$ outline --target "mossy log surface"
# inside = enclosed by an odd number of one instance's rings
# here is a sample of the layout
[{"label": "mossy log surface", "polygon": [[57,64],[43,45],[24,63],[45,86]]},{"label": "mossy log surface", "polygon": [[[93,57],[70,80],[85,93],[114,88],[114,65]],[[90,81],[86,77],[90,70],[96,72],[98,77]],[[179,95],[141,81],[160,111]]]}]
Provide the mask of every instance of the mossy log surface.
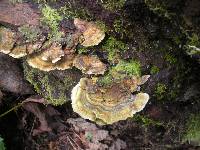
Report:
[{"label": "mossy log surface", "polygon": [[[181,149],[194,148],[199,145],[200,134],[198,126],[200,110],[200,82],[199,78],[200,74],[200,2],[196,0],[124,0],[44,0],[16,1],[18,0],[2,0],[0,3],[0,26],[6,27],[16,31],[25,24],[40,26],[41,32],[45,39],[59,41],[61,31],[71,32],[75,30],[73,19],[78,18],[94,22],[99,25],[106,34],[105,38],[99,45],[87,48],[77,44],[75,54],[96,55],[101,61],[105,63],[108,69],[104,75],[93,76],[84,74],[74,67],[63,71],[57,70],[46,72],[30,67],[27,63],[25,57],[17,61],[20,74],[24,74],[24,78],[32,85],[36,93],[47,99],[48,103],[57,106],[62,104],[61,108],[68,109],[69,113],[66,117],[71,117],[70,115],[77,117],[77,115],[71,112],[72,108],[66,105],[70,104],[70,97],[72,88],[79,82],[80,78],[100,77],[103,84],[109,85],[112,81],[109,75],[117,68],[129,72],[142,75],[147,74],[151,75],[148,81],[143,85],[141,90],[149,94],[151,98],[143,112],[125,121],[121,121],[115,124],[100,128],[113,132],[113,137],[122,137],[127,144],[128,150],[134,147],[156,149],[177,148]],[[9,91],[17,93],[11,89],[5,89],[0,81],[0,90],[6,93]],[[50,12],[47,8],[56,13],[45,16],[44,13]],[[33,37],[25,29],[27,37]],[[31,86],[23,79],[23,83],[27,84],[31,90]],[[32,140],[38,144],[42,141]],[[29,38],[17,40],[25,41]],[[18,16],[13,16],[10,14],[18,14]],[[0,57],[0,62],[5,60]],[[27,11],[25,16],[23,11]],[[1,32],[0,34],[0,44],[1,42]],[[3,69],[0,68],[0,74]],[[43,137],[38,137],[43,140]],[[1,62],[0,66],[3,66]]]}]

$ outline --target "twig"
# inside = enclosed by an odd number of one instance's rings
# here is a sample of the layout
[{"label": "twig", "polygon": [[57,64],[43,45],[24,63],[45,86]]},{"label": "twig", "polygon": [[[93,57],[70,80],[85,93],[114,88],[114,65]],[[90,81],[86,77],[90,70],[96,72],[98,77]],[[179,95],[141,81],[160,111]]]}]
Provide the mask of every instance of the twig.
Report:
[{"label": "twig", "polygon": [[74,139],[69,136],[68,136],[75,144],[80,150],[81,148]]},{"label": "twig", "polygon": [[76,148],[73,144],[69,137],[67,136],[68,141],[69,141],[72,146],[74,150],[76,150]]},{"label": "twig", "polygon": [[4,116],[13,111],[17,109],[23,105],[25,103],[23,102],[19,103],[18,104],[7,111],[0,115],[0,118],[4,117]]}]

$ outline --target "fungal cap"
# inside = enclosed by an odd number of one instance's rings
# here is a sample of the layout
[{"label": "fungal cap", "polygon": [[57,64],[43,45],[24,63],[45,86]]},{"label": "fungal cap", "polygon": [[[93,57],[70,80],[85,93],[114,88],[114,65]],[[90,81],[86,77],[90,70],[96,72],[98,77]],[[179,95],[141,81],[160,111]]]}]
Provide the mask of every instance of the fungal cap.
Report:
[{"label": "fungal cap", "polygon": [[98,45],[104,38],[105,36],[105,32],[93,22],[89,22],[76,18],[74,19],[74,23],[77,29],[81,32],[82,32],[84,39],[84,41],[80,44],[86,47]]},{"label": "fungal cap", "polygon": [[26,46],[24,45],[19,45],[13,46],[16,44],[15,37],[16,39],[15,34],[15,32],[14,32],[10,29],[2,27],[0,29],[0,52],[7,54],[15,58],[19,58],[23,57],[27,55],[26,50]]},{"label": "fungal cap", "polygon": [[27,58],[27,60],[28,64],[34,68],[35,68],[45,71],[49,71],[57,69],[59,70],[63,70],[71,68],[73,63],[74,56],[72,55],[65,55],[65,56],[61,58],[62,59],[56,62],[57,63],[53,63],[50,61],[45,61],[41,58],[45,55],[42,54],[45,52],[42,52],[38,54],[35,54]]},{"label": "fungal cap", "polygon": [[73,62],[73,64],[76,68],[80,69],[83,73],[88,74],[96,74],[94,75],[100,74],[104,74],[104,73],[106,70],[106,65],[100,61],[98,57],[94,56],[81,55],[77,55],[79,56],[76,56]]},{"label": "fungal cap", "polygon": [[[72,101],[72,107],[74,111],[74,112],[78,113],[81,117],[94,121],[98,124],[111,124],[120,120],[124,120],[128,118],[128,117],[132,117],[134,113],[141,111],[145,106],[149,99],[149,98],[148,94],[144,93],[140,93],[135,95],[133,95],[129,93],[122,92],[119,86],[114,86],[116,88],[118,87],[118,91],[115,91],[115,90],[111,88],[110,90],[106,91],[106,89],[102,90],[103,89],[98,89],[94,83],[92,83],[91,79],[83,78],[82,78],[78,84],[73,88],[71,97]],[[106,92],[108,92],[106,97]],[[110,93],[113,92],[112,94]]]},{"label": "fungal cap", "polygon": [[33,55],[28,57],[27,60],[28,63],[31,67],[39,69],[44,71],[48,71],[55,70],[55,67],[53,63],[46,61],[42,60],[42,54],[35,54]]},{"label": "fungal cap", "polygon": [[72,54],[70,55],[65,55],[65,56],[61,58],[61,60],[56,63],[56,69],[60,70],[64,70],[72,68],[73,66],[74,55]]},{"label": "fungal cap", "polygon": [[19,46],[19,45],[15,47],[14,48],[14,49],[8,54],[14,58],[20,58],[26,56],[27,54],[26,50],[26,46],[24,45]]},{"label": "fungal cap", "polygon": [[10,52],[13,47],[15,42],[14,38],[15,34],[12,30],[8,29],[9,28],[0,27],[0,52],[7,54],[10,53]]},{"label": "fungal cap", "polygon": [[150,77],[150,75],[143,75],[139,80],[138,84],[141,85],[148,81],[148,80]]},{"label": "fungal cap", "polygon": [[132,112],[134,114],[137,112],[141,112],[139,111],[143,110],[147,103],[149,99],[149,95],[146,93],[138,93],[135,98],[134,103],[133,101],[133,106],[134,108]]},{"label": "fungal cap", "polygon": [[55,63],[60,60],[63,55],[64,57],[64,51],[62,50],[62,46],[56,44],[52,44],[49,49],[44,50],[42,58],[42,60],[47,61],[52,61],[50,62]]}]

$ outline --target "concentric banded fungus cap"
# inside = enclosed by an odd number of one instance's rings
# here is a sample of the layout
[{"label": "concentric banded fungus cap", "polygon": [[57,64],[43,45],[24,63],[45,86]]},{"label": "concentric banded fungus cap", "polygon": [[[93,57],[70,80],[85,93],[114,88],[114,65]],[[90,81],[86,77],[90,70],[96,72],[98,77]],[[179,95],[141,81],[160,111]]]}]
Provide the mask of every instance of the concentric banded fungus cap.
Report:
[{"label": "concentric banded fungus cap", "polygon": [[23,57],[27,55],[26,45],[17,45],[17,46],[13,48],[11,52],[8,54],[14,58],[19,58]]},{"label": "concentric banded fungus cap", "polygon": [[0,52],[7,54],[15,58],[19,58],[23,57],[27,55],[26,50],[26,46],[24,45],[19,45],[16,43],[16,39],[15,32],[14,32],[10,29],[2,27],[0,29]]},{"label": "concentric banded fungus cap", "polygon": [[93,22],[89,22],[76,18],[74,19],[74,23],[77,29],[81,32],[82,32],[84,40],[81,44],[82,45],[86,47],[98,45],[104,38],[105,36],[105,32]]},{"label": "concentric banded fungus cap", "polygon": [[60,45],[55,44],[57,43],[53,43],[50,48],[49,48],[45,50],[44,50],[42,58],[42,60],[47,61],[51,61],[49,62],[55,63],[60,60],[63,55],[64,57],[64,51],[62,50],[62,46]]},{"label": "concentric banded fungus cap", "polygon": [[111,124],[120,120],[124,120],[128,118],[128,117],[132,117],[135,113],[140,111],[144,108],[147,103],[149,99],[149,95],[145,93],[139,93],[135,95],[130,94],[132,92],[125,89],[124,90],[120,83],[113,83],[111,87],[107,88],[98,87],[95,82],[91,79],[85,78],[81,78],[80,82],[73,88],[71,97],[72,101],[72,107],[74,111],[74,112],[78,113],[81,117],[94,121],[98,124]]},{"label": "concentric banded fungus cap", "polygon": [[57,69],[59,70],[63,70],[71,68],[73,64],[74,55],[65,55],[65,56],[61,58],[62,59],[56,62],[57,63],[52,63],[52,61],[46,61],[42,59],[46,54],[45,55],[45,51],[43,51],[37,54],[33,54],[33,55],[28,57],[27,60],[28,64],[34,68],[35,68],[45,71],[49,71]]},{"label": "concentric banded fungus cap", "polygon": [[106,70],[106,65],[102,62],[101,62],[97,56],[81,55],[77,55],[79,56],[76,56],[73,62],[73,64],[76,68],[80,69],[83,73],[88,74],[104,74],[104,73]]}]

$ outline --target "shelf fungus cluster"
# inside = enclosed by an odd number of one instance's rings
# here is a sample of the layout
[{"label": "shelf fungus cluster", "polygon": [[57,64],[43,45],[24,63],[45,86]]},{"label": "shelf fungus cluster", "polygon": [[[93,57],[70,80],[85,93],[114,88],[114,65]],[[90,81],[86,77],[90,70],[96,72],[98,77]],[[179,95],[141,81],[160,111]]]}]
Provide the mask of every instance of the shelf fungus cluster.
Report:
[{"label": "shelf fungus cluster", "polygon": [[15,58],[19,58],[23,57],[27,55],[27,60],[28,64],[34,68],[39,69],[43,71],[49,71],[57,69],[58,70],[63,70],[71,68],[74,66],[81,70],[84,74],[103,74],[106,70],[106,65],[101,62],[97,56],[76,55],[76,45],[80,44],[86,47],[98,45],[105,37],[105,32],[100,29],[95,23],[82,20],[75,18],[74,22],[76,29],[75,33],[68,34],[64,34],[62,38],[63,38],[64,42],[57,42],[49,40],[45,41],[45,37],[41,42],[40,38],[37,42],[31,42],[20,44],[17,42],[18,38],[18,33],[7,28],[1,27],[0,30],[0,52],[7,54]]},{"label": "shelf fungus cluster", "polygon": [[139,86],[147,81],[150,75],[146,75],[141,77],[128,77],[123,79],[119,82],[112,82],[111,85],[107,87],[99,86],[96,79],[81,78],[79,83],[73,88],[71,96],[72,102],[72,107],[74,112],[78,113],[81,117],[94,121],[98,124],[102,125],[107,124],[111,124],[120,120],[124,120],[128,118],[128,117],[132,117],[135,113],[140,111],[144,108],[147,103],[149,99],[149,95],[146,93],[139,92]]},{"label": "shelf fungus cluster", "polygon": [[[56,41],[49,39],[42,34],[38,37],[36,41],[29,42],[21,40],[19,40],[19,33],[10,29],[0,27],[0,51],[13,57],[18,58],[26,56],[26,60],[31,67],[44,71],[59,70],[63,70],[75,67],[81,70],[83,74],[96,75],[103,75],[107,69],[107,67],[97,56],[91,55],[76,54],[76,46],[80,44],[85,47],[98,45],[105,37],[105,32],[97,25],[93,22],[89,22],[75,18],[74,20],[74,24],[77,29],[72,32],[64,32],[60,40]],[[91,78],[81,78],[79,82],[72,90],[71,97],[73,110],[85,119],[89,119],[99,124],[111,124],[120,120],[124,120],[143,109],[149,100],[149,94],[140,92],[140,85],[144,84],[148,79],[150,75],[145,75],[141,77],[127,74],[121,74],[119,70],[113,70],[113,73],[108,72],[111,76],[115,78],[113,81],[106,85],[99,84],[98,82],[101,77]],[[119,66],[116,68],[124,68]],[[61,95],[65,95],[64,91]]]},{"label": "shelf fungus cluster", "polygon": [[64,38],[71,38],[69,43],[65,43],[66,46],[63,49],[63,46],[58,44],[52,44],[49,48],[44,50],[37,54],[33,54],[33,55],[28,57],[27,61],[29,65],[35,68],[37,68],[44,71],[49,71],[57,69],[58,70],[63,70],[71,68],[74,66],[82,71],[83,73],[88,74],[103,74],[106,70],[106,65],[101,62],[96,56],[92,56],[80,55],[75,54],[75,49],[77,44],[79,43],[86,47],[88,46],[92,46],[97,45],[104,39],[105,35],[106,34],[102,31],[100,29],[97,25],[92,22],[89,22],[78,19],[74,19],[74,23],[77,29],[75,33]]}]

